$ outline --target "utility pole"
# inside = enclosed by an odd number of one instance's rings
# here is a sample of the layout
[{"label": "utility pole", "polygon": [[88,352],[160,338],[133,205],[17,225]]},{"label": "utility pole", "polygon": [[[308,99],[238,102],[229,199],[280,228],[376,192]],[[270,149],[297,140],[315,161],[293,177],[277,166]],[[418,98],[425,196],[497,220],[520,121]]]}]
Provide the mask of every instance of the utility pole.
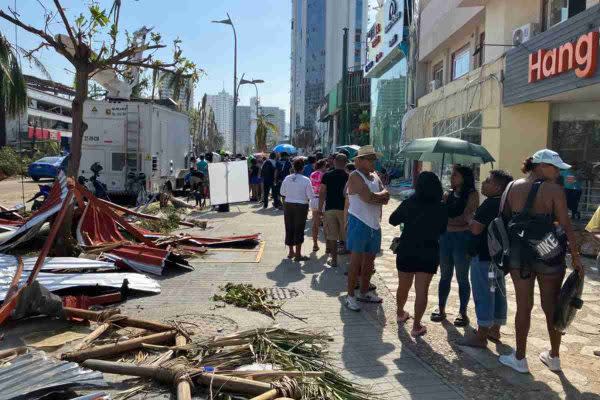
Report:
[{"label": "utility pole", "polygon": [[337,146],[347,144],[349,136],[348,132],[348,92],[347,94],[348,88],[348,35],[349,29],[344,27],[343,32],[343,51],[342,74],[342,92],[341,101],[342,107],[341,124],[341,129],[339,130],[338,139],[340,143],[336,143]]}]

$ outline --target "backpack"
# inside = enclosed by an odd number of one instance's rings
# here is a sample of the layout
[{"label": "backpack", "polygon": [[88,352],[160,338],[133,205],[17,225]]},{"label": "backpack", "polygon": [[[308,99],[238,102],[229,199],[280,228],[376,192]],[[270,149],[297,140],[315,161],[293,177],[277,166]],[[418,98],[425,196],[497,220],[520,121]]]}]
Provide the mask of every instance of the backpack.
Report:
[{"label": "backpack", "polygon": [[550,265],[555,265],[563,263],[566,252],[566,236],[563,229],[556,226],[552,218],[542,217],[530,214],[538,191],[543,181],[539,180],[534,182],[526,201],[524,209],[519,213],[513,216],[507,225],[507,229],[510,241],[519,246],[519,261],[521,269],[521,276],[526,279],[528,275],[522,271],[529,269],[533,263],[540,262]]},{"label": "backpack", "polygon": [[502,196],[498,216],[489,224],[487,231],[487,239],[489,252],[492,262],[501,270],[506,274],[509,272],[510,243],[506,225],[502,214],[508,194],[514,182],[515,181],[509,183]]}]

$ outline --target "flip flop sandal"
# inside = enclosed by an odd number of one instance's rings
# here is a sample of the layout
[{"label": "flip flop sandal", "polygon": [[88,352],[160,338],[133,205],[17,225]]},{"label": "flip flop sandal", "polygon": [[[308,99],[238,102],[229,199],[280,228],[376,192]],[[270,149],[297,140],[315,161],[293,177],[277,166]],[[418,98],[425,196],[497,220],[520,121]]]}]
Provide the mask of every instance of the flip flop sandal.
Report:
[{"label": "flip flop sandal", "polygon": [[299,257],[294,257],[294,261],[308,261],[309,259],[309,257],[305,256],[301,256]]},{"label": "flip flop sandal", "polygon": [[[371,283],[370,282],[368,291],[375,291],[377,288],[377,286]],[[356,290],[360,289],[360,284],[357,284],[355,287]],[[343,274],[346,275],[347,275],[347,273]]]},{"label": "flip flop sandal", "polygon": [[475,348],[487,348],[487,345],[477,342],[475,338],[471,336],[466,336],[462,338],[457,342],[458,345],[463,346]]},{"label": "flip flop sandal", "polygon": [[445,313],[435,312],[433,312],[430,317],[431,321],[436,322],[441,322],[445,320],[446,320],[447,316]]},{"label": "flip flop sandal", "polygon": [[397,317],[397,321],[399,324],[403,324],[407,322],[410,318],[410,314],[408,312],[404,312],[404,313],[403,317]]},{"label": "flip flop sandal", "polygon": [[313,246],[313,252],[315,252],[319,251],[319,246]]},{"label": "flip flop sandal", "polygon": [[424,326],[423,325],[420,329],[416,330],[411,330],[411,336],[415,338],[423,336],[427,333],[427,328]]},{"label": "flip flop sandal", "polygon": [[470,321],[468,317],[464,317],[460,315],[454,320],[454,326],[459,327],[464,327],[468,326]]},{"label": "flip flop sandal", "polygon": [[288,254],[287,259],[292,259],[295,257],[291,255],[289,255]]},{"label": "flip flop sandal", "polygon": [[501,339],[502,338],[498,337],[492,335],[488,335],[487,338],[489,340],[495,343],[501,343]]}]

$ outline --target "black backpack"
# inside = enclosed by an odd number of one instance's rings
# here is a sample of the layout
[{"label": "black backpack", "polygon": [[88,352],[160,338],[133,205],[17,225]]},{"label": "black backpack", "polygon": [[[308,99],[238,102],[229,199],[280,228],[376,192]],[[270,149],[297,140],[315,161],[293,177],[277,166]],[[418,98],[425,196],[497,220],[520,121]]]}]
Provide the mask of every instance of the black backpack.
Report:
[{"label": "black backpack", "polygon": [[502,195],[500,205],[498,216],[489,224],[487,231],[487,237],[489,253],[492,261],[496,266],[506,274],[509,272],[510,243],[506,225],[502,214],[508,194],[514,182],[510,182]]},{"label": "black backpack", "polygon": [[554,223],[553,218],[545,216],[539,216],[531,213],[535,199],[543,181],[539,180],[533,184],[528,195],[524,209],[510,219],[507,225],[507,229],[509,240],[519,246],[519,250],[521,273],[522,278],[527,278],[528,274],[523,272],[528,270],[533,263],[542,262],[548,265],[556,265],[564,262],[564,257],[566,253],[566,238],[563,230],[558,228]]}]

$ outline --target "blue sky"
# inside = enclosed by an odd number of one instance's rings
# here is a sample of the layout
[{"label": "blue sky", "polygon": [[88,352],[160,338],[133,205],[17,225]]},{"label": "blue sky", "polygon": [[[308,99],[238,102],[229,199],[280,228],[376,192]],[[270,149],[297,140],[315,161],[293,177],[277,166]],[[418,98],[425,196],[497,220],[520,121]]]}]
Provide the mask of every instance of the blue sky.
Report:
[{"label": "blue sky", "polygon": [[[244,72],[248,78],[264,79],[265,83],[258,87],[262,105],[284,108],[289,122],[290,50],[290,0],[123,0],[121,11],[121,28],[132,32],[144,25],[154,27],[155,31],[161,33],[165,43],[169,44],[177,37],[183,40],[182,47],[185,55],[206,71],[206,75],[201,78],[196,90],[196,102],[204,93],[215,94],[224,87],[231,95],[233,91],[233,36],[230,26],[210,23],[210,21],[224,19],[228,11],[236,26],[238,38],[238,79]],[[18,10],[22,20],[37,27],[42,27],[43,5],[49,9],[53,8],[52,0],[16,0]],[[60,56],[51,51],[43,51],[39,57],[54,79],[70,85],[74,77],[65,68],[72,71],[70,65]],[[84,0],[61,0],[70,16],[79,14],[90,1]],[[18,44],[27,50],[39,45],[39,40],[23,30],[18,31]],[[241,86],[239,104],[249,104],[249,98],[255,95],[254,86]],[[12,43],[15,39],[14,26],[2,19],[0,29]],[[14,0],[0,0],[0,7],[7,12],[7,7],[14,8]],[[100,0],[100,6],[110,8],[112,1]],[[51,33],[63,33],[55,23]],[[24,61],[24,70],[39,75],[35,70],[31,70]],[[163,59],[168,60],[168,53],[164,53]]]}]

